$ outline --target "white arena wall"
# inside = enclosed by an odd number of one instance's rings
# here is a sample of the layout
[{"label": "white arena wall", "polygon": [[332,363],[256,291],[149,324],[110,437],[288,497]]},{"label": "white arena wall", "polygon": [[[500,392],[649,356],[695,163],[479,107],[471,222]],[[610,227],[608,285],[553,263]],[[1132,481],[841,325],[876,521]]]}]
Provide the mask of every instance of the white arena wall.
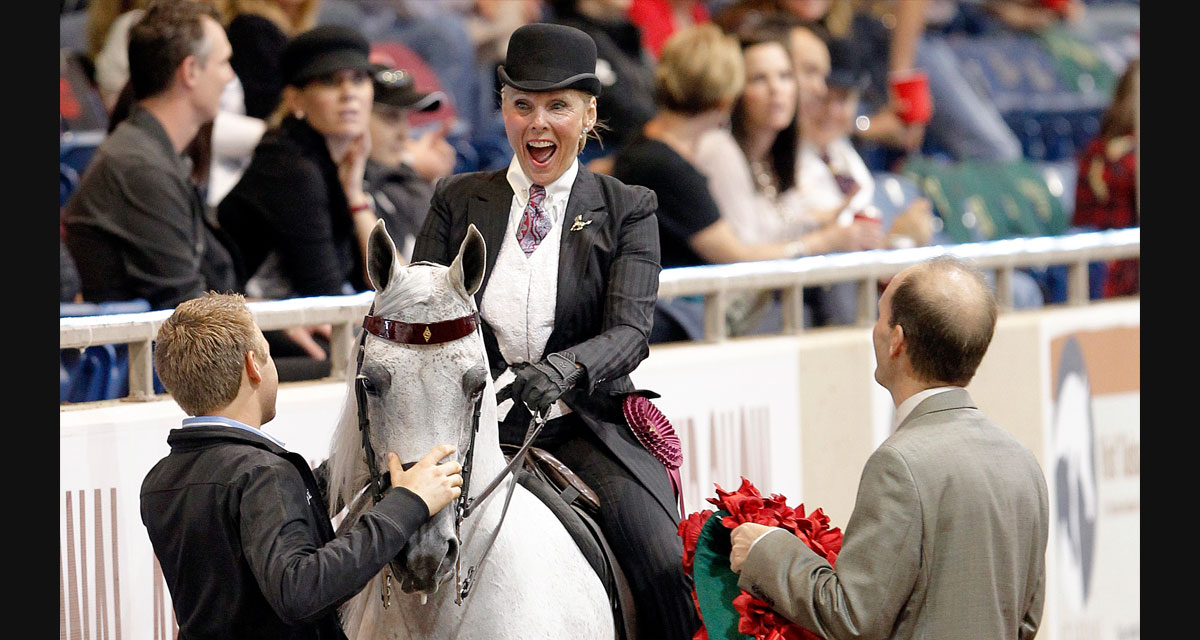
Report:
[{"label": "white arena wall", "polygon": [[[1140,637],[1140,300],[1123,300],[1002,314],[991,348],[969,390],[983,411],[1036,452],[1042,464],[1052,496],[1046,610],[1039,638],[1115,640]],[[874,383],[869,327],[811,330],[799,335],[734,340],[718,344],[658,344],[632,377],[636,385],[663,394],[656,402],[683,438],[685,501],[688,512],[707,508],[714,484],[735,489],[744,475],[764,492],[784,493],[790,504],[824,509],[836,526],[844,526],[852,510],[861,468],[871,452],[889,433],[893,409],[888,394]],[[147,470],[167,452],[166,436],[185,414],[166,396],[150,402],[113,401],[61,408],[60,416],[60,638],[174,638],[175,632],[170,603],[138,512],[138,489]],[[344,399],[345,386],[338,382],[284,384],[278,396],[278,417],[264,429],[316,463],[327,455],[328,441]]]}]

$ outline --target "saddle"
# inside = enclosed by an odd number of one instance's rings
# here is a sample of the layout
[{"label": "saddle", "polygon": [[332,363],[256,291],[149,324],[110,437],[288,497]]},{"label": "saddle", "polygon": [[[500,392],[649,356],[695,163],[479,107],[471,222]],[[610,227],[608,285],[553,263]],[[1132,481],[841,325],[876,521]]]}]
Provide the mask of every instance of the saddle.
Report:
[{"label": "saddle", "polygon": [[[518,483],[540,499],[559,519],[605,586],[613,615],[616,640],[636,640],[635,610],[632,592],[616,558],[604,537],[597,522],[600,506],[598,496],[585,482],[563,463],[547,451],[537,447],[530,447],[525,455],[525,460],[516,472]],[[506,458],[510,460],[520,447],[501,443],[501,448]]]}]

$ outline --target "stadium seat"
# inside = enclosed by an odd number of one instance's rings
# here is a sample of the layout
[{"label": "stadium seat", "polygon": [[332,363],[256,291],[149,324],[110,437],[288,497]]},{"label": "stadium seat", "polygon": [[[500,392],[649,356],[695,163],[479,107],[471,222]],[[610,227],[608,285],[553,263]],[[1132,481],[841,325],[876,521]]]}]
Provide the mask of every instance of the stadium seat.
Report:
[{"label": "stadium seat", "polygon": [[75,171],[78,176],[82,176],[93,155],[105,136],[105,132],[101,130],[79,132],[68,131],[60,136],[60,165],[65,165]]},{"label": "stadium seat", "polygon": [[[85,349],[69,348],[60,350],[60,402],[89,402],[126,397],[129,393],[129,376],[128,345],[124,344],[91,345]],[[141,298],[136,300],[99,303],[60,303],[60,317],[72,317],[146,312],[151,310],[149,303]],[[153,380],[155,393],[164,393],[165,389],[155,373]]]},{"label": "stadium seat", "polygon": [[[938,215],[942,218],[946,235],[954,243],[976,242],[1022,236],[1060,235],[1067,230],[1072,209],[1065,205],[1073,201],[1073,171],[1067,163],[1050,164],[1025,161],[1002,163],[967,161],[947,164],[920,157],[909,159],[904,168],[904,175],[921,189],[922,194],[931,200]],[[1069,197],[1065,191],[1072,190]]]},{"label": "stadium seat", "polygon": [[60,208],[65,206],[70,197],[78,186],[80,178],[79,174],[72,166],[60,162]]},{"label": "stadium seat", "polygon": [[95,345],[82,350],[78,349],[65,349],[60,351],[60,402],[90,402],[119,397],[113,386],[114,381],[113,370],[118,357],[114,345]]},{"label": "stadium seat", "polygon": [[[1028,159],[1041,162],[1056,162],[1072,158],[1098,133],[1100,117],[1110,101],[1115,78],[1128,60],[1116,51],[1120,47],[1109,41],[1086,41],[1064,29],[1047,29],[1039,35],[1014,34],[951,38],[947,41],[971,83],[991,99],[1022,145],[1023,155]],[[1110,40],[1123,38],[1122,34],[1104,34]]]}]

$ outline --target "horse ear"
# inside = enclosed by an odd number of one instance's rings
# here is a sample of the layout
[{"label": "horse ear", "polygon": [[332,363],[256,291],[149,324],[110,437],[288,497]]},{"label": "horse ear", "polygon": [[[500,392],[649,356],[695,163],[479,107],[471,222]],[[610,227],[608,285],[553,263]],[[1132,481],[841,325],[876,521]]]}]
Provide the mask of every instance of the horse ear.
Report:
[{"label": "horse ear", "polygon": [[386,231],[384,219],[379,219],[372,230],[367,243],[367,268],[368,276],[374,289],[379,292],[386,288],[391,278],[393,266],[396,262],[396,248],[390,236]]},{"label": "horse ear", "polygon": [[485,243],[480,233],[472,223],[468,228],[466,236],[460,248],[459,252],[450,265],[450,278],[468,297],[473,296],[481,285],[486,265],[486,252]]}]

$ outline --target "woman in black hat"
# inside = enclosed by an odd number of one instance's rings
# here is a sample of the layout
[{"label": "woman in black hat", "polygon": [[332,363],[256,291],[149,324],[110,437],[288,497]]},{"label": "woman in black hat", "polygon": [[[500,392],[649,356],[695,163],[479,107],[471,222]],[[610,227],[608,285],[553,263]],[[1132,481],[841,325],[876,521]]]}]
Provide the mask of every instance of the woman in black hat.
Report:
[{"label": "woman in black hat", "polygon": [[[218,206],[219,225],[233,238],[246,281],[245,290],[250,297],[274,299],[302,296],[339,295],[368,289],[363,258],[366,237],[377,218],[362,185],[365,165],[370,149],[368,122],[372,107],[373,91],[368,41],[354,29],[332,25],[314,28],[288,42],[280,62],[286,84],[281,104],[240,180]],[[295,344],[277,343],[282,355],[308,355],[321,362],[309,374],[296,374],[300,378],[328,376],[329,366],[324,349],[313,339],[312,330],[301,329],[288,332]]]},{"label": "woman in black hat", "polygon": [[599,523],[635,594],[639,638],[691,638],[699,625],[681,563],[682,545],[676,532],[680,514],[667,468],[638,442],[622,412],[622,401],[636,391],[628,376],[647,355],[660,269],[656,197],[652,192],[588,170],[577,158],[597,120],[596,97],[600,91],[594,42],[584,32],[562,25],[535,23],[518,28],[510,37],[505,64],[497,69],[501,84],[501,111],[514,156],[507,170],[454,175],[439,182],[412,258],[449,265],[472,223],[481,233],[487,246],[486,269],[476,297],[493,377],[502,394],[509,383],[512,397],[498,406],[502,442],[521,444],[534,411],[549,419],[537,443],[571,467],[601,498]]}]

